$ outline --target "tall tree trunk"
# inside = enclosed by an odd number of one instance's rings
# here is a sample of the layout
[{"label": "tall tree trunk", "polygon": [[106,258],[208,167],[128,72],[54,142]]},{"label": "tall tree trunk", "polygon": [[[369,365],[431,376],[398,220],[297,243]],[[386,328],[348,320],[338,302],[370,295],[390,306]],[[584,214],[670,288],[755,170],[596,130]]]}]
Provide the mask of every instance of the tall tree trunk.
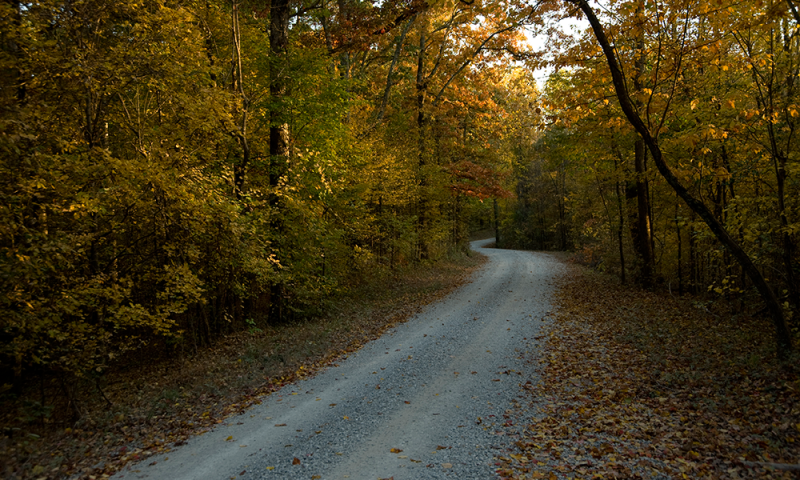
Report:
[{"label": "tall tree trunk", "polygon": [[[0,94],[2,94],[3,100],[7,99],[20,105],[24,103],[26,99],[26,89],[22,71],[16,65],[1,73],[0,81]],[[4,32],[0,37],[3,44],[1,48],[10,56],[18,60],[20,54],[20,50],[16,40],[10,32]],[[12,22],[15,27],[19,27],[22,22],[22,17],[21,2],[18,0],[5,0],[14,14]]]},{"label": "tall tree trunk", "polygon": [[[643,286],[648,287],[652,286],[654,264],[653,245],[651,226],[649,195],[647,181],[646,156],[647,154],[643,138],[637,138],[634,145],[635,188],[636,206],[635,229],[632,228],[634,246],[639,262],[640,272],[640,281]],[[644,25],[640,25],[634,53],[633,89],[635,95],[643,90],[641,79],[645,64]],[[639,20],[643,19],[644,2],[640,0],[636,8],[636,15]],[[634,100],[633,105],[638,113],[644,106],[640,100]]]},{"label": "tall tree trunk", "polygon": [[646,152],[644,142],[639,137],[634,144],[634,172],[635,178],[628,183],[626,190],[626,199],[636,202],[629,205],[630,218],[629,223],[631,238],[636,256],[638,267],[639,282],[646,287],[650,287],[652,283],[654,258],[652,248],[651,228],[649,198],[646,180],[645,156]]},{"label": "tall tree trunk", "polygon": [[692,210],[690,219],[689,238],[689,280],[688,291],[693,294],[697,294],[698,292],[699,277],[697,255],[696,236],[696,232],[694,228],[694,224],[696,213]]},{"label": "tall tree trunk", "polygon": [[676,228],[677,248],[677,267],[678,283],[679,295],[683,295],[683,286],[682,263],[682,246],[681,231],[678,214],[679,212],[679,206],[676,202],[675,211],[675,224]]},{"label": "tall tree trunk", "polygon": [[565,188],[565,172],[563,168],[563,162],[558,172],[557,185],[558,204],[559,226],[559,235],[560,251],[566,251],[567,241],[566,223],[565,200],[566,195]]},{"label": "tall tree trunk", "polygon": [[495,231],[495,240],[496,238],[495,247],[500,249],[501,243],[501,236],[499,222],[499,212],[498,203],[496,197],[493,200],[494,225]]},{"label": "tall tree trunk", "polygon": [[[625,284],[626,280],[626,270],[624,248],[623,239],[624,241],[624,217],[625,219],[624,210],[624,202],[619,181],[615,181],[615,191],[617,199],[618,213],[617,237],[620,261],[620,279],[622,284]],[[615,172],[619,169],[617,159],[614,160]]]},{"label": "tall tree trunk", "polygon": [[[340,55],[340,74],[343,79],[348,80],[351,78],[352,60],[349,51],[343,51]],[[338,0],[337,3],[340,17],[343,22],[350,22],[351,18],[350,4],[350,0]]]},{"label": "tall tree trunk", "polygon": [[798,289],[794,273],[793,263],[793,259],[795,247],[791,237],[785,202],[786,164],[786,159],[782,154],[779,158],[775,159],[775,163],[777,182],[777,192],[778,206],[781,226],[782,250],[782,254],[784,265],[786,272],[786,279],[789,302],[796,311],[800,306],[800,293]]},{"label": "tall tree trunk", "polygon": [[579,7],[586,16],[607,60],[618,100],[627,119],[641,136],[649,150],[658,169],[667,182],[688,206],[700,216],[715,236],[730,252],[747,273],[766,305],[773,323],[778,356],[786,359],[792,350],[792,338],[780,302],[772,289],[747,253],[729,234],[724,227],[703,202],[695,198],[681,183],[664,160],[657,138],[653,137],[648,127],[643,121],[632,104],[625,84],[625,80],[617,60],[614,49],[609,42],[604,29],[587,0],[564,0]]},{"label": "tall tree trunk", "polygon": [[392,86],[393,86],[393,73],[402,51],[404,42],[411,25],[417,16],[413,16],[407,22],[398,38],[394,53],[388,71],[386,85],[379,109],[376,115],[376,125],[383,119],[387,107]]},{"label": "tall tree trunk", "polygon": [[237,199],[242,199],[247,169],[250,161],[250,146],[248,140],[248,127],[249,101],[244,90],[244,82],[242,66],[241,35],[239,24],[239,5],[238,0],[232,0],[231,27],[232,43],[231,74],[231,91],[240,98],[237,107],[240,117],[236,139],[241,149],[241,158],[234,162],[233,168],[234,178],[234,191]]},{"label": "tall tree trunk", "polygon": [[427,180],[426,176],[427,154],[426,129],[427,119],[425,111],[425,103],[427,95],[427,81],[425,73],[425,58],[426,36],[428,22],[425,18],[420,34],[418,61],[416,77],[417,126],[418,134],[418,190],[417,213],[418,223],[417,227],[418,237],[419,258],[423,260],[429,258],[429,246],[427,236],[427,225],[428,221],[427,212]]},{"label": "tall tree trunk", "polygon": [[[277,189],[288,171],[289,149],[289,127],[281,105],[283,98],[288,95],[288,79],[284,73],[288,63],[288,51],[290,8],[288,0],[271,0],[269,37],[270,43],[270,92],[274,106],[270,114],[270,159],[269,182],[273,191],[270,196],[270,204],[274,211],[272,224],[278,239],[279,259],[284,230],[283,217],[284,206]],[[283,318],[284,297],[283,284],[277,283],[271,287],[269,319],[279,320]]]}]

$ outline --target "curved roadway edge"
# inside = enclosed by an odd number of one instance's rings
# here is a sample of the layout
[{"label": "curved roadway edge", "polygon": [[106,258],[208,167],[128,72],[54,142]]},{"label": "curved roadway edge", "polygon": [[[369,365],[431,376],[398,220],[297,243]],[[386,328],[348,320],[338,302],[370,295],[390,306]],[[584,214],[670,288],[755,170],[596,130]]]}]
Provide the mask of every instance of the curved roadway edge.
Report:
[{"label": "curved roadway edge", "polygon": [[530,359],[533,342],[551,305],[550,300],[557,278],[565,272],[563,266],[549,254],[481,248],[490,241],[472,242],[472,247],[490,259],[474,276],[472,281],[356,352],[333,367],[264,398],[262,404],[169,452],[128,467],[113,478],[122,479],[355,479],[419,479],[436,478],[481,479],[494,478],[494,456],[511,441],[505,434],[505,415],[520,393],[519,385],[532,379],[522,372],[524,353]]}]

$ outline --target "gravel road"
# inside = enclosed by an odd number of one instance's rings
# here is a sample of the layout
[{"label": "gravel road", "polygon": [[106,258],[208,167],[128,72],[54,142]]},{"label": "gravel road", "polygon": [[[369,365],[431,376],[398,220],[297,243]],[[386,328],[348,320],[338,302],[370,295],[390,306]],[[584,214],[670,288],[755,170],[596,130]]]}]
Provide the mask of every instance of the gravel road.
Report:
[{"label": "gravel road", "polygon": [[521,356],[538,343],[533,340],[548,312],[555,281],[564,268],[548,254],[481,248],[490,241],[472,242],[472,247],[490,258],[476,274],[471,282],[338,363],[314,376],[265,397],[262,404],[169,452],[128,467],[113,478],[186,479],[383,479],[489,479],[495,477],[493,458],[509,441],[504,415],[520,395],[520,384],[532,379],[523,370]]}]

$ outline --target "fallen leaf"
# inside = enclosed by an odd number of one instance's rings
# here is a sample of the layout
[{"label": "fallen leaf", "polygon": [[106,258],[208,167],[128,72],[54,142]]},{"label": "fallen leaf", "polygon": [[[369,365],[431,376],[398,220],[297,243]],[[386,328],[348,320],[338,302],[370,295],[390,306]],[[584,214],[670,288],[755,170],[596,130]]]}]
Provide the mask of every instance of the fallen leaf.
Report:
[{"label": "fallen leaf", "polygon": [[300,465],[301,463],[300,459],[296,457],[294,457],[292,461],[292,465]]},{"label": "fallen leaf", "polygon": [[402,449],[392,448],[390,450],[391,453],[399,453],[403,451]]},{"label": "fallen leaf", "polygon": [[443,463],[442,466],[445,469],[449,469],[453,467],[454,466],[450,463]]}]

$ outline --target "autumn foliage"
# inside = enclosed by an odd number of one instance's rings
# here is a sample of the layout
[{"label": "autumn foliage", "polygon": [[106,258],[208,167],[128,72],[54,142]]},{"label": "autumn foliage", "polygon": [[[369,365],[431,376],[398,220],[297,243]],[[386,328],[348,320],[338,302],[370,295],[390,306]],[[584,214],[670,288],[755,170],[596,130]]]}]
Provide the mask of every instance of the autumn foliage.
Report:
[{"label": "autumn foliage", "polygon": [[508,168],[512,143],[503,119],[511,117],[510,105],[536,90],[530,74],[508,62],[531,12],[490,2],[466,2],[270,1],[19,2],[13,0],[0,3],[0,236],[0,395],[12,400],[28,393],[34,376],[48,388],[35,400],[36,422],[62,424],[82,419],[89,397],[102,396],[106,375],[139,359],[192,354],[227,335],[311,317],[324,311],[330,300],[366,279],[414,262],[436,260],[465,247],[470,225],[491,211],[481,200],[508,195],[501,172]]},{"label": "autumn foliage", "polygon": [[[792,2],[698,3],[699,4],[628,2],[612,2],[607,11],[596,10],[598,25],[610,50],[602,51],[598,31],[584,23],[574,35],[562,35],[552,42],[561,48],[549,58],[558,69],[550,76],[541,99],[545,120],[528,157],[516,171],[518,197],[504,213],[508,245],[579,250],[591,266],[617,274],[623,282],[633,280],[646,287],[700,295],[711,301],[732,302],[739,311],[771,315],[780,354],[785,355],[798,331],[798,214],[796,170],[798,99],[796,81],[798,17]],[[579,17],[592,8],[588,3],[576,0],[552,18]],[[618,81],[613,78],[611,64],[618,70]]]}]

